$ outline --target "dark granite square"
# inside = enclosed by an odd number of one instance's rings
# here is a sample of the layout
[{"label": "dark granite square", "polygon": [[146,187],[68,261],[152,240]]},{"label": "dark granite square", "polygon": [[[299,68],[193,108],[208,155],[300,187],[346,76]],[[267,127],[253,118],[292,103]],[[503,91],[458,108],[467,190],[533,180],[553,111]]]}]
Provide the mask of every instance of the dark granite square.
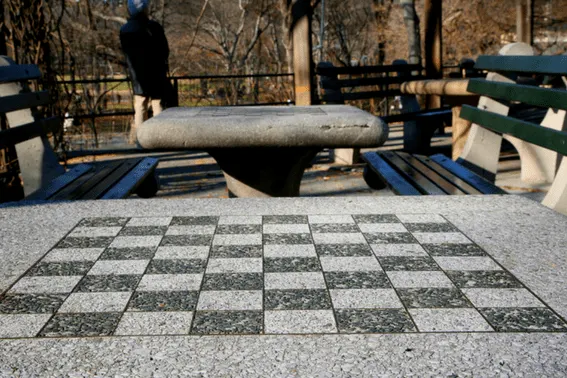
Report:
[{"label": "dark granite square", "polygon": [[554,312],[547,308],[482,308],[478,310],[498,332],[567,332],[567,324],[560,319]]},{"label": "dark granite square", "polygon": [[264,258],[264,272],[313,272],[322,270],[318,258],[314,257],[287,257],[283,258]]},{"label": "dark granite square", "polygon": [[210,245],[213,237],[213,235],[167,235],[162,238],[160,245],[161,246],[206,246]]},{"label": "dark granite square", "polygon": [[210,254],[210,258],[243,258],[262,257],[263,251],[262,246],[258,245],[214,245],[211,250]]},{"label": "dark granite square", "polygon": [[354,220],[359,224],[385,223],[401,223],[399,219],[395,215],[391,214],[372,214],[370,215],[353,215]]},{"label": "dark granite square", "polygon": [[385,271],[427,271],[440,270],[440,268],[434,260],[430,257],[413,257],[391,256],[386,257],[377,257],[380,264]]},{"label": "dark granite square", "polygon": [[460,244],[444,243],[442,244],[421,244],[424,248],[430,255],[435,256],[485,256],[486,254],[483,249],[478,246],[474,244]]},{"label": "dark granite square", "polygon": [[219,234],[247,234],[262,233],[262,225],[258,224],[254,224],[252,225],[221,225],[217,226],[216,233]]},{"label": "dark granite square", "polygon": [[263,330],[263,311],[196,311],[191,332],[193,334],[260,334]]},{"label": "dark granite square", "polygon": [[95,263],[92,261],[71,261],[69,262],[40,262],[29,270],[27,274],[29,276],[80,276],[86,274]]},{"label": "dark granite square", "polygon": [[151,291],[149,292],[138,292],[134,293],[127,307],[127,311],[147,311],[151,312],[162,311],[191,311],[195,309],[197,303],[198,295],[198,291]]},{"label": "dark granite square", "polygon": [[74,290],[74,292],[113,292],[134,291],[138,284],[142,276],[140,275],[88,275],[82,278],[82,279]]},{"label": "dark granite square", "polygon": [[202,290],[262,290],[264,286],[263,283],[263,273],[215,273],[213,274],[205,274],[202,287]]},{"label": "dark granite square", "polygon": [[40,332],[38,336],[42,337],[81,336],[110,336],[114,331],[118,324],[121,317],[121,313],[79,313],[75,314],[57,314],[53,316]]},{"label": "dark granite square", "polygon": [[426,233],[443,232],[459,232],[459,230],[449,223],[404,223],[404,225],[408,231],[413,232],[422,232]]},{"label": "dark granite square", "polygon": [[330,297],[326,289],[313,289],[309,290],[305,289],[299,290],[266,290],[264,293],[264,308],[267,310],[313,310],[332,309]]},{"label": "dark granite square", "polygon": [[168,259],[166,260],[152,260],[149,265],[147,269],[147,274],[177,274],[200,273],[205,272],[206,260],[202,259]]},{"label": "dark granite square", "polygon": [[158,236],[164,235],[167,230],[167,226],[127,226],[122,229],[118,235],[119,236],[143,236],[160,235]]},{"label": "dark granite square", "polygon": [[384,232],[382,233],[364,233],[365,238],[367,239],[368,243],[373,244],[385,243],[392,244],[406,244],[417,243],[417,241],[410,232]]},{"label": "dark granite square", "polygon": [[458,288],[521,288],[524,286],[512,275],[505,271],[446,271],[446,273]]},{"label": "dark granite square", "polygon": [[170,224],[171,226],[176,225],[217,225],[219,217],[215,216],[196,216],[194,217],[173,217],[173,218]]},{"label": "dark granite square", "polygon": [[266,244],[312,244],[313,242],[311,234],[263,234],[263,243]]},{"label": "dark granite square", "polygon": [[447,288],[410,288],[406,289],[398,289],[397,291],[400,298],[406,307],[411,308],[461,308],[472,307],[471,303],[470,303],[460,290]]},{"label": "dark granite square", "polygon": [[315,245],[316,251],[319,256],[345,257],[368,256],[373,256],[372,250],[369,245],[365,244],[319,244]]},{"label": "dark granite square", "polygon": [[113,227],[124,226],[128,222],[129,218],[123,217],[95,217],[91,218],[86,218],[81,221],[78,225],[80,227]]},{"label": "dark granite square", "polygon": [[391,288],[391,285],[385,273],[380,271],[369,271],[367,272],[326,272],[324,273],[328,288],[331,289],[359,289],[382,288]]},{"label": "dark granite square", "polygon": [[60,241],[56,246],[56,248],[106,248],[111,244],[115,237],[67,237]]},{"label": "dark granite square", "polygon": [[271,216],[263,216],[262,219],[264,224],[308,224],[308,217],[304,215],[273,215]]},{"label": "dark granite square", "polygon": [[67,297],[67,294],[8,294],[0,298],[0,314],[32,314],[55,313]]},{"label": "dark granite square", "polygon": [[407,312],[402,309],[341,309],[335,311],[340,333],[389,333],[412,332],[416,332],[416,329]]},{"label": "dark granite square", "polygon": [[342,224],[312,224],[310,225],[312,233],[357,233],[361,231],[356,224]]},{"label": "dark granite square", "polygon": [[156,248],[154,247],[128,247],[124,248],[107,248],[101,255],[99,259],[102,260],[149,260],[153,258],[155,254]]}]

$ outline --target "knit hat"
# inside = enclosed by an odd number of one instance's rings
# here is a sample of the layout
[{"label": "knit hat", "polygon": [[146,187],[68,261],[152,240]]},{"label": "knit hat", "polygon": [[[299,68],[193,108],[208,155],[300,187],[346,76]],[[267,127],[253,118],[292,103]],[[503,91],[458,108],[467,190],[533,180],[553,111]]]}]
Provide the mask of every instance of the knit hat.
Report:
[{"label": "knit hat", "polygon": [[130,15],[134,15],[140,13],[144,11],[148,8],[149,4],[149,0],[128,0],[128,10]]}]

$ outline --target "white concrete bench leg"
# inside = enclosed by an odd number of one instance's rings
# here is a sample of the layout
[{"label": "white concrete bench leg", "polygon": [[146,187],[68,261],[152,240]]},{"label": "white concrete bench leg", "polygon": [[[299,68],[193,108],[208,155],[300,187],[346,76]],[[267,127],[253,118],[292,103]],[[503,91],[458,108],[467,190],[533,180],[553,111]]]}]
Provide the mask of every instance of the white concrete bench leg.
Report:
[{"label": "white concrete bench leg", "polygon": [[542,202],[543,205],[551,208],[557,211],[567,215],[567,158],[563,158],[555,179],[549,191],[546,196]]}]

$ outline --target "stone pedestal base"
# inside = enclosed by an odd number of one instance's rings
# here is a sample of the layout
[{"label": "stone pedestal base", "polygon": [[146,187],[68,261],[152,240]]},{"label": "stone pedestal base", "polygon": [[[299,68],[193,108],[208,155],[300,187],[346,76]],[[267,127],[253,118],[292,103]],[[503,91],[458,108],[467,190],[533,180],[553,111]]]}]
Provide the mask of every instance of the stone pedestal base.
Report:
[{"label": "stone pedestal base", "polygon": [[226,180],[229,197],[295,197],[299,196],[300,183],[305,169],[321,148],[226,148],[224,149],[208,149],[207,152],[216,160],[223,172]]}]

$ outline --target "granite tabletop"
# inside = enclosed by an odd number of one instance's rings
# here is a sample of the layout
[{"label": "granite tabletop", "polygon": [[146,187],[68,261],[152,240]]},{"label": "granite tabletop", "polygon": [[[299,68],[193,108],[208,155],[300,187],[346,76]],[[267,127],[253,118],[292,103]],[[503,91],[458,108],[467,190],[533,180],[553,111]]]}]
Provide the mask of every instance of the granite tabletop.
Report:
[{"label": "granite tabletop", "polygon": [[295,198],[83,201],[53,204],[25,203],[0,207],[0,376],[118,375],[155,376],[506,376],[567,376],[567,218],[525,198],[506,196]]}]

